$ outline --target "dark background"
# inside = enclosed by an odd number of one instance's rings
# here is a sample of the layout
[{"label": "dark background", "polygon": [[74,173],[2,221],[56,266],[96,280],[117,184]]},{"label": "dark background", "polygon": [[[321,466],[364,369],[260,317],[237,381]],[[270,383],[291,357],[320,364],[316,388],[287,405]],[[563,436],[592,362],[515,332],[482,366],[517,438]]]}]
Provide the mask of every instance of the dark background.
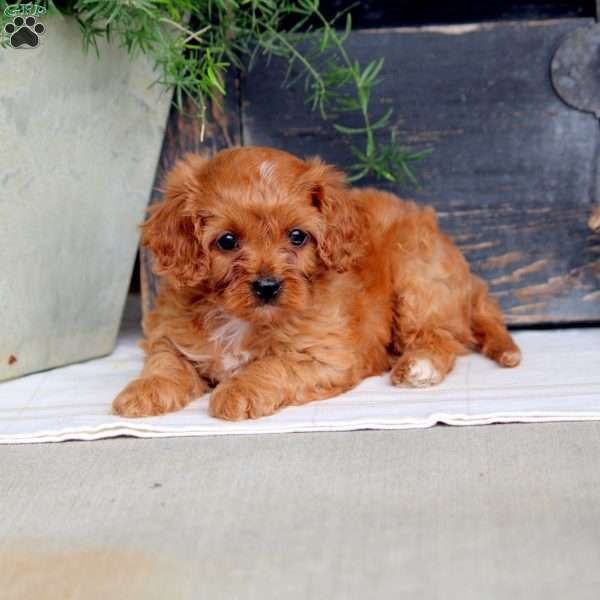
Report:
[{"label": "dark background", "polygon": [[352,10],[353,23],[356,28],[373,28],[418,25],[466,23],[502,20],[526,20],[579,17],[595,17],[595,0],[530,0],[524,1],[508,0],[364,0],[356,3],[346,0],[322,0],[321,5],[322,10],[327,17],[331,18],[352,4],[358,4]]}]

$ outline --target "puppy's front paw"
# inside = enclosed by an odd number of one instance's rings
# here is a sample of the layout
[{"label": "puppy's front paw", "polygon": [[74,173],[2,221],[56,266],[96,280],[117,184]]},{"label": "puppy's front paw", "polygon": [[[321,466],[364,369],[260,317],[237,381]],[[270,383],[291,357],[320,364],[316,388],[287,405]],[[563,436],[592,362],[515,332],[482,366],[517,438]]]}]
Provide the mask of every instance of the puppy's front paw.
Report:
[{"label": "puppy's front paw", "polygon": [[209,414],[214,417],[235,421],[266,416],[274,413],[276,409],[275,403],[269,402],[266,394],[262,395],[258,393],[252,386],[245,385],[240,381],[233,380],[219,384],[211,395],[209,403]]},{"label": "puppy's front paw", "polygon": [[189,399],[184,391],[171,380],[158,376],[150,376],[136,379],[129,383],[113,401],[113,414],[125,417],[134,417],[155,416],[178,410],[184,407]]},{"label": "puppy's front paw", "polygon": [[415,387],[428,387],[439,383],[444,379],[443,375],[435,365],[431,359],[423,356],[418,357],[402,356],[394,366],[391,373],[391,380],[394,385],[409,385]]}]

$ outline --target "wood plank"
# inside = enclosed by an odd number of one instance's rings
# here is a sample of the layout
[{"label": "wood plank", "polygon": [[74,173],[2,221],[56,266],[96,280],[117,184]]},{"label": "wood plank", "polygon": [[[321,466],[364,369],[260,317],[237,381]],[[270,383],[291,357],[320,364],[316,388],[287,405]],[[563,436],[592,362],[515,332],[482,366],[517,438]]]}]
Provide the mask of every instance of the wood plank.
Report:
[{"label": "wood plank", "polygon": [[[354,33],[348,42],[350,53],[363,62],[385,55],[383,78],[375,104],[382,113],[393,105],[400,139],[413,148],[433,147],[434,153],[416,166],[422,187],[421,191],[375,181],[363,181],[437,207],[442,227],[453,235],[479,274],[488,280],[510,323],[517,324],[600,321],[600,305],[594,292],[600,289],[600,238],[586,227],[593,203],[598,197],[599,128],[594,116],[569,108],[554,94],[549,75],[550,60],[564,35],[578,27],[591,24],[591,18],[364,31]],[[281,88],[284,66],[274,61],[269,65],[260,65],[242,81],[244,144],[276,146],[302,156],[320,154],[324,159],[340,166],[353,162],[348,142],[306,108],[302,87]]]},{"label": "wood plank", "polygon": [[325,15],[331,18],[353,4],[352,12],[354,28],[380,28],[384,23],[386,27],[431,24],[447,24],[468,23],[498,20],[524,20],[558,18],[593,17],[596,9],[594,0],[484,0],[453,0],[452,2],[436,0],[396,0],[392,3],[388,0],[362,0],[358,3],[351,0],[321,0],[320,6]]}]

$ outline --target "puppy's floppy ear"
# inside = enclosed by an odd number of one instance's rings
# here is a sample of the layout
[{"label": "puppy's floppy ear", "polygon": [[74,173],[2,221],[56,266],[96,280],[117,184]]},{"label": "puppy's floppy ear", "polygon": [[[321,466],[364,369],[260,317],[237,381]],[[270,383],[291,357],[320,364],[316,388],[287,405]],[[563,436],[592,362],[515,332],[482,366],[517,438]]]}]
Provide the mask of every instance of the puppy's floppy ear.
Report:
[{"label": "puppy's floppy ear", "polygon": [[364,254],[365,248],[362,240],[363,218],[361,212],[352,199],[348,189],[345,184],[346,175],[316,158],[306,161],[308,168],[302,177],[303,184],[308,186],[313,204],[321,213],[325,222],[325,230],[318,235],[317,244],[318,253],[326,266],[339,272],[344,272],[351,268],[355,260]]},{"label": "puppy's floppy ear", "polygon": [[173,169],[167,175],[164,187],[164,199],[149,209],[150,216],[142,226],[142,244],[149,248],[154,256],[154,270],[157,275],[171,275],[179,285],[193,286],[199,284],[208,272],[208,259],[201,245],[199,236],[201,223],[199,216],[193,216],[188,212],[190,197],[199,194],[198,173],[206,160],[196,155],[188,155],[183,159],[178,161]]}]

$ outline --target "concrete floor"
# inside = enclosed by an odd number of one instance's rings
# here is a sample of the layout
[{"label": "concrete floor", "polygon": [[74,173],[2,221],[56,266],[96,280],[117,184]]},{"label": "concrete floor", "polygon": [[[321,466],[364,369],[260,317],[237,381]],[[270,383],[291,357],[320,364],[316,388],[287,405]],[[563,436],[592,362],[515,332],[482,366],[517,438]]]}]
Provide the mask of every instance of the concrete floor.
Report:
[{"label": "concrete floor", "polygon": [[174,439],[118,439],[99,442],[0,447],[0,598],[12,599],[255,599],[361,599],[374,598],[545,599],[597,599],[600,592],[600,423],[568,423],[402,431]]}]

